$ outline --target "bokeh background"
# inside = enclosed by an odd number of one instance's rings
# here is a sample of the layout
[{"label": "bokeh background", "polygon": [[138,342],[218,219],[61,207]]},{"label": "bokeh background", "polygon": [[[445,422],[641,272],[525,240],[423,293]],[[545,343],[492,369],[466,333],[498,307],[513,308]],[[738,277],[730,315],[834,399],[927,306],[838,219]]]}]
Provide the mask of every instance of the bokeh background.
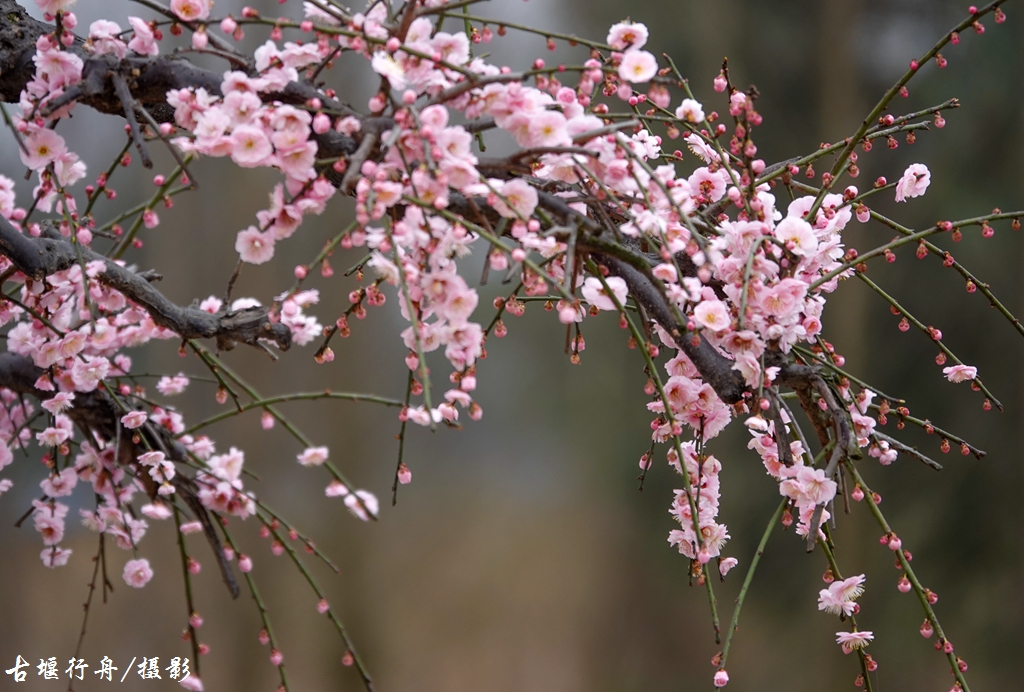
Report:
[{"label": "bokeh background", "polygon": [[[295,465],[298,444],[279,427],[265,433],[255,412],[215,429],[219,450],[242,446],[260,497],[311,535],[341,568],[338,576],[312,560],[311,569],[348,627],[380,690],[610,691],[710,689],[714,644],[705,590],[688,585],[687,562],[666,545],[675,476],[660,458],[638,493],[637,460],[650,441],[641,362],[611,317],[586,321],[583,365],[573,366],[563,352],[564,329],[533,304],[502,340],[492,339],[478,372],[484,419],[459,431],[411,429],[405,454],[415,480],[389,506],[399,430],[394,410],[352,403],[287,404],[286,411],[353,480],[382,498],[380,521],[363,524],[323,494],[327,474]],[[990,453],[983,461],[950,453],[940,474],[907,457],[888,468],[861,463],[925,583],[941,596],[936,609],[977,689],[1018,689],[1024,676],[1022,465],[1024,339],[936,259],[916,260],[910,247],[891,265],[873,265],[872,276],[926,323],[940,326],[951,349],[979,369],[1007,410],[984,413],[981,395],[943,380],[933,344],[918,332],[900,333],[888,308],[857,281],[843,284],[825,312],[826,334],[846,357],[850,371],[907,400],[913,413],[960,433]],[[492,17],[603,39],[609,25],[628,16],[651,27],[651,51],[671,53],[708,109],[725,110],[710,82],[727,55],[736,84],[757,84],[765,125],[757,132],[761,153],[768,162],[808,152],[848,134],[909,63],[964,15],[963,3],[934,0],[631,0],[493,0],[475,10]],[[927,65],[892,112],[914,111],[956,96],[963,102],[944,129],[920,134],[916,144],[860,156],[862,186],[883,174],[894,180],[910,162],[924,161],[934,173],[928,196],[903,205],[875,202],[913,227],[1024,205],[1021,179],[1023,18],[1017,3],[1008,3],[1009,20],[946,50],[947,69]],[[850,689],[860,667],[832,642],[839,623],[815,609],[825,559],[788,533],[775,532],[754,583],[729,660],[730,689]],[[44,472],[35,460],[21,458],[5,472],[17,485],[0,500],[0,664],[57,656],[63,669],[77,642],[96,537],[71,521],[64,544],[75,551],[69,566],[52,572],[38,562],[40,543],[30,524],[14,530]],[[251,223],[277,176],[208,160],[194,166],[202,191],[179,197],[131,260],[164,273],[162,290],[179,304],[222,292],[235,262],[234,234]],[[877,545],[879,531],[861,504],[839,517],[837,558],[845,574],[867,573],[860,624],[876,633],[877,690],[944,691],[953,683],[945,662],[917,632],[922,615],[913,595],[899,594],[890,551]],[[189,656],[180,634],[187,616],[172,525],[154,522],[141,547],[158,576],[140,592],[124,586],[119,574],[128,554],[111,548],[109,562],[116,590],[108,605],[93,604],[83,656],[93,667],[106,654],[123,670],[132,656]],[[311,347],[295,349],[276,363],[246,348],[225,358],[266,394],[329,388],[401,397],[406,374],[393,293],[387,303],[335,344],[335,363],[317,367]],[[357,690],[362,683],[341,661],[344,648],[301,576],[245,523],[233,529],[255,561],[254,575],[270,611],[294,690]],[[278,678],[257,638],[259,620],[249,595],[230,601],[201,537],[190,537],[190,551],[204,563],[196,594],[210,651],[201,670],[208,690],[275,689]],[[712,444],[724,467],[722,512],[740,568],[716,586],[723,621],[727,621],[747,563],[779,496],[738,425]],[[291,282],[291,266],[305,262],[352,217],[350,201],[339,199],[278,248],[274,263],[244,270],[235,293],[267,301]],[[1002,223],[991,240],[972,230],[952,250],[1018,314],[1023,311],[1022,238]],[[96,173],[123,140],[123,122],[81,109],[61,128]],[[497,62],[523,68],[537,56],[569,62],[586,54],[564,47],[549,57],[541,37],[510,34],[486,46]],[[325,298],[315,312],[328,324],[343,309],[354,282],[339,275],[358,255],[335,255],[336,278],[311,280]],[[195,358],[179,359],[175,344],[162,343],[134,352],[137,371],[204,374]],[[365,63],[348,56],[329,79],[353,104],[363,105],[375,86]],[[120,196],[98,216],[149,197],[151,174],[136,167],[112,181]],[[150,16],[144,7],[113,0],[80,0],[80,25],[99,17]],[[196,382],[178,403],[193,423],[219,410],[211,386]],[[853,223],[847,231],[847,244],[864,249],[891,239],[888,229]],[[28,192],[12,139],[0,144],[0,169]],[[908,429],[902,437],[939,457],[938,440]],[[171,682],[143,682],[132,672],[123,689],[170,689]],[[493,278],[482,290],[481,314],[505,287]],[[56,689],[64,683],[39,681],[33,668],[24,689]],[[238,11],[236,0],[218,0],[216,12]],[[105,689],[92,673],[79,689]],[[251,29],[245,43],[253,47],[266,36]],[[265,1],[254,6],[275,15],[279,5]]]}]

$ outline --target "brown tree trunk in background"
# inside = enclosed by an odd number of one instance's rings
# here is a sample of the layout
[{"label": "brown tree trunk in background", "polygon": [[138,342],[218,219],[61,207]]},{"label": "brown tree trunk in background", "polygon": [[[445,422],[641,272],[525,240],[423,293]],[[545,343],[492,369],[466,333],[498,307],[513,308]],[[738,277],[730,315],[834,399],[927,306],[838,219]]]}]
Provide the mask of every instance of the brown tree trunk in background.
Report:
[{"label": "brown tree trunk in background", "polygon": [[[817,53],[819,101],[819,130],[821,142],[834,142],[854,132],[870,107],[863,95],[859,80],[855,41],[856,27],[862,15],[864,0],[820,0]],[[848,367],[856,374],[866,372],[868,362],[866,328],[869,308],[867,289],[857,281],[845,281],[829,301],[826,336],[846,358]],[[863,236],[859,222],[853,221],[847,228],[844,239],[846,245],[860,247]],[[857,181],[863,187],[861,180],[868,180],[863,173]]]}]

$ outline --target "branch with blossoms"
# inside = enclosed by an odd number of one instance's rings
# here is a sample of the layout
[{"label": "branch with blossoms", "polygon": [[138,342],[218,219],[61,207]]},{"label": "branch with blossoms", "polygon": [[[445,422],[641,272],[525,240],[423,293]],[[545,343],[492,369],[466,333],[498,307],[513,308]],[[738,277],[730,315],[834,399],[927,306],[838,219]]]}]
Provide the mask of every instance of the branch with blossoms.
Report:
[{"label": "branch with blossoms", "polygon": [[[19,207],[12,179],[0,175],[0,312],[9,352],[0,356],[0,470],[35,437],[49,471],[30,515],[44,542],[43,563],[52,567],[67,563],[63,498],[81,481],[92,485],[98,506],[82,513],[85,525],[133,553],[122,577],[139,588],[154,576],[138,547],[148,525],[134,512],[133,495],[146,497],[138,511],[151,520],[176,519],[194,656],[204,653],[190,579],[199,570],[183,536],[204,532],[232,595],[239,594],[232,563],[243,573],[264,626],[258,635],[287,690],[283,655],[254,579],[252,557],[238,552],[228,519],[256,517],[275,554],[287,552],[336,629],[367,690],[373,684],[346,630],[289,542],[303,536],[245,485],[244,450],[216,454],[214,441],[196,431],[256,409],[266,430],[279,424],[303,447],[295,461],[331,476],[325,491],[364,521],[378,517],[377,495],[350,482],[328,452],[282,413],[280,405],[299,400],[346,399],[399,407],[399,446],[393,493],[413,479],[404,443],[407,425],[458,427],[461,415],[479,421],[477,366],[488,340],[509,334],[502,314],[522,315],[528,302],[542,302],[566,328],[566,352],[579,364],[585,321],[611,311],[642,358],[653,441],[639,462],[645,475],[659,449],[683,480],[669,508],[678,525],[667,539],[688,561],[688,574],[707,589],[717,644],[721,633],[711,575],[726,576],[740,561],[724,553],[730,536],[719,516],[724,464],[708,450],[715,437],[740,416],[782,499],[749,566],[712,679],[719,688],[729,683],[726,663],[742,605],[773,527],[780,522],[827,556],[831,586],[819,593],[819,608],[852,624],[836,641],[861,661],[860,683],[872,688],[877,661],[863,650],[875,637],[853,623],[866,575],[840,580],[829,528],[839,492],[867,502],[904,572],[898,586],[916,591],[961,692],[968,686],[924,590],[861,475],[865,456],[889,466],[902,454],[940,465],[877,427],[895,410],[899,427],[910,421],[981,456],[968,442],[910,415],[909,406],[843,371],[844,359],[821,335],[825,305],[842,281],[856,277],[938,344],[946,378],[984,392],[986,408],[1002,406],[968,365],[866,274],[871,259],[893,261],[903,245],[940,256],[1021,331],[1020,324],[981,281],[936,244],[944,233],[960,241],[961,229],[1017,220],[1024,212],[996,212],[915,231],[868,208],[874,194],[893,193],[898,203],[924,196],[932,176],[925,164],[912,164],[894,184],[882,179],[860,192],[858,158],[883,137],[890,149],[942,125],[957,99],[899,116],[885,112],[927,61],[947,64],[940,52],[989,15],[1002,24],[1001,0],[975,8],[886,92],[851,137],[771,165],[758,157],[758,91],[735,88],[726,64],[712,82],[725,116],[700,101],[673,62],[645,51],[649,30],[642,23],[618,22],[602,43],[468,14],[476,0],[375,2],[358,14],[321,0],[303,3],[302,16],[264,17],[252,8],[215,18],[210,0],[141,1],[157,18],[100,19],[78,35],[72,0],[36,0],[47,21],[35,21],[13,0],[0,0],[0,99],[19,106],[5,121],[36,186],[30,202]],[[224,296],[178,307],[151,285],[157,275],[133,273],[120,262],[160,220],[153,207],[198,187],[188,165],[202,157],[228,158],[241,169],[269,168],[282,176],[252,224],[231,238],[239,257]],[[273,353],[324,338],[313,359],[324,365],[335,360],[330,340],[385,303],[388,285],[408,326],[402,333],[408,377],[404,399],[333,391],[262,396],[220,354],[239,342]],[[219,403],[235,407],[186,427],[185,414],[153,399],[132,372],[126,349],[157,339],[176,339],[209,370]],[[230,300],[239,272],[274,259],[278,243],[292,242],[307,216],[327,213],[337,192],[356,198],[355,220],[294,271],[295,283],[265,297]],[[87,170],[58,129],[79,106],[126,119],[128,139],[105,173],[79,191]],[[101,193],[115,199],[112,178],[131,165],[130,148],[151,168],[150,144],[171,146],[176,168],[154,177],[153,198],[104,222],[92,212]],[[509,28],[581,49],[577,64],[550,66],[540,57],[518,72],[474,55],[475,46],[503,37]],[[487,269],[520,280],[486,328],[476,321],[479,299],[462,259],[482,247]],[[320,78],[341,65],[363,65],[381,81],[364,110],[351,107]],[[865,252],[844,246],[843,231],[854,218],[896,230],[898,238]],[[308,312],[321,290],[346,290],[352,304],[326,328]],[[377,276],[360,288],[329,289],[334,253],[351,253],[356,282]],[[500,160],[481,157],[495,130],[512,136],[520,150]],[[158,380],[160,396],[178,395],[191,380],[181,373]],[[224,73],[197,67],[184,56],[194,51],[225,60]],[[248,30],[268,37],[250,56],[235,48]],[[428,374],[443,358],[451,388]],[[781,185],[794,197],[784,210],[773,193]],[[682,137],[689,152],[666,150],[667,141]],[[812,178],[832,161],[819,186],[797,181]],[[318,269],[325,289],[305,288]],[[199,673],[182,684],[202,690]],[[305,548],[330,563],[304,536]],[[214,338],[217,353],[199,341]]]}]

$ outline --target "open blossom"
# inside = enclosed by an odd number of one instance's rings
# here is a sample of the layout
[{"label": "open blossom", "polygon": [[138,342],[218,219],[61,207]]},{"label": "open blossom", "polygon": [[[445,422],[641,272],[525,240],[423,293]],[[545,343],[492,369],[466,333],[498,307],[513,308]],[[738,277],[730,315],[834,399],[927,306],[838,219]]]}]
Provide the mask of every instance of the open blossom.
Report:
[{"label": "open blossom", "polygon": [[859,575],[840,581],[834,582],[826,589],[822,589],[819,593],[818,609],[836,615],[842,614],[848,616],[854,612],[855,606],[854,602],[863,592],[864,575]]},{"label": "open blossom", "polygon": [[252,264],[261,264],[267,262],[273,257],[275,240],[273,236],[268,233],[261,233],[255,226],[251,226],[239,232],[236,239],[235,248],[243,261]]},{"label": "open blossom", "polygon": [[49,412],[55,415],[64,411],[72,407],[75,396],[72,392],[59,392],[51,398],[42,402],[41,406]]},{"label": "open blossom", "polygon": [[404,89],[407,83],[405,69],[390,55],[385,51],[377,51],[371,60],[371,66],[374,71],[387,79],[392,89],[400,90]]},{"label": "open blossom", "polygon": [[728,308],[724,302],[717,300],[704,300],[694,310],[694,318],[698,323],[711,330],[716,332],[728,328],[731,323],[731,317]]},{"label": "open blossom", "polygon": [[268,136],[260,127],[249,125],[240,125],[234,129],[231,135],[231,142],[232,146],[231,157],[234,162],[243,167],[254,167],[262,165],[273,153],[273,147]]},{"label": "open blossom", "polygon": [[298,455],[297,459],[300,464],[304,466],[318,466],[322,464],[328,459],[329,451],[327,447],[312,447],[307,449]]},{"label": "open blossom", "polygon": [[147,559],[137,559],[128,561],[125,565],[123,572],[123,578],[126,584],[135,588],[142,588],[150,581],[153,576],[153,572]]},{"label": "open blossom", "polygon": [[77,0],[35,0],[36,5],[47,15],[54,16],[60,11],[65,11],[69,8],[74,5]]},{"label": "open blossom", "polygon": [[633,83],[641,83],[649,81],[657,72],[657,61],[651,53],[643,50],[630,50],[623,55],[619,66],[618,73],[621,79]]},{"label": "open blossom", "polygon": [[977,369],[976,367],[960,364],[948,367],[943,369],[943,373],[950,382],[957,383],[974,380],[977,375]]},{"label": "open blossom", "polygon": [[156,42],[155,36],[150,25],[139,17],[129,17],[128,20],[134,31],[134,35],[127,45],[129,49],[140,55],[144,55],[155,56],[159,54],[159,48]]},{"label": "open blossom", "polygon": [[793,254],[804,257],[810,257],[817,251],[818,241],[810,224],[802,219],[792,216],[788,216],[777,225],[775,232],[776,237],[784,243]]},{"label": "open blossom", "polygon": [[906,201],[906,199],[921,196],[924,194],[930,183],[930,170],[923,164],[915,163],[908,167],[896,186],[895,198],[897,202]]},{"label": "open blossom", "polygon": [[379,510],[379,503],[377,497],[368,491],[359,489],[344,496],[344,503],[347,509],[355,516],[363,521],[367,521],[371,518],[376,518]]},{"label": "open blossom", "polygon": [[[607,293],[600,280],[594,277],[588,277],[581,288],[581,293],[586,301],[600,310],[617,310],[614,300]],[[628,289],[624,280],[619,277],[607,277],[606,281],[619,305],[625,304]]]},{"label": "open blossom", "polygon": [[147,414],[142,411],[132,411],[122,417],[121,421],[125,428],[132,429],[140,427],[147,419]]},{"label": "open blossom", "polygon": [[695,124],[701,123],[705,118],[705,114],[700,103],[693,99],[685,98],[675,112],[677,118],[681,120]]},{"label": "open blossom", "polygon": [[647,27],[643,23],[621,22],[611,26],[607,38],[607,43],[614,49],[620,51],[630,49],[637,49],[646,44],[649,34]]},{"label": "open blossom", "polygon": [[527,218],[532,214],[538,203],[538,195],[535,189],[524,180],[517,178],[504,183],[499,190],[503,199],[498,196],[493,205],[494,209],[501,215],[507,218]]},{"label": "open blossom", "polygon": [[188,22],[207,19],[210,13],[212,2],[209,0],[171,0],[170,7],[174,14],[184,21]]},{"label": "open blossom", "polygon": [[73,551],[70,549],[55,547],[46,547],[40,554],[41,560],[46,567],[53,568],[66,565]]},{"label": "open blossom", "polygon": [[67,151],[64,139],[56,132],[46,128],[41,128],[32,133],[23,140],[25,146],[24,150],[19,147],[19,154],[24,165],[32,170],[41,170]]},{"label": "open blossom", "polygon": [[847,654],[865,647],[874,639],[872,631],[855,631],[853,632],[838,632],[836,642],[841,645],[843,652]]},{"label": "open blossom", "polygon": [[91,47],[95,55],[113,54],[119,59],[123,59],[127,52],[127,45],[118,37],[122,32],[120,25],[115,22],[107,20],[96,20],[89,26],[89,36],[86,47]]},{"label": "open blossom", "polygon": [[182,393],[189,384],[189,378],[180,373],[176,376],[165,376],[161,377],[156,386],[158,391],[165,396],[169,396]]}]

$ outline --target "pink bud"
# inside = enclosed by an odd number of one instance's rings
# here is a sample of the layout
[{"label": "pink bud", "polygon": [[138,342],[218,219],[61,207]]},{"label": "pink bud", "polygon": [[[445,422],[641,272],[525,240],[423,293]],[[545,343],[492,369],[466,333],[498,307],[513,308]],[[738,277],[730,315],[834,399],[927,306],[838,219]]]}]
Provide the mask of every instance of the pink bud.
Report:
[{"label": "pink bud", "polygon": [[199,574],[201,570],[201,563],[193,558],[188,559],[187,567],[189,572],[194,575]]},{"label": "pink bud", "polygon": [[223,33],[228,34],[233,34],[236,29],[237,29],[238,25],[236,21],[231,17],[229,16],[221,21],[220,28]]},{"label": "pink bud", "polygon": [[724,92],[727,87],[727,82],[723,74],[721,74],[715,78],[713,83],[715,92]]},{"label": "pink bud", "polygon": [[851,496],[855,501],[859,502],[863,500],[865,495],[863,489],[858,486],[851,492]]},{"label": "pink bud", "polygon": [[317,605],[317,609],[318,613],[323,614],[327,613],[329,611],[330,607],[328,602],[325,598],[321,598]]},{"label": "pink bud", "polygon": [[926,619],[922,624],[919,630],[921,635],[925,638],[929,638],[933,636],[934,632],[933,628],[930,622]]},{"label": "pink bud", "polygon": [[196,50],[206,50],[208,43],[208,36],[204,27],[200,27],[200,29],[192,33],[192,47]]},{"label": "pink bud", "polygon": [[894,551],[898,551],[902,547],[902,543],[900,539],[894,535],[893,535],[891,539],[889,540],[888,545],[890,549]]},{"label": "pink bud", "polygon": [[253,564],[251,558],[247,555],[243,554],[239,556],[238,565],[241,572],[246,573],[250,572],[253,568]]},{"label": "pink bud", "polygon": [[322,134],[328,131],[331,127],[331,122],[330,118],[326,113],[320,112],[313,118],[312,127],[313,131],[318,134]]},{"label": "pink bud", "polygon": [[270,662],[275,666],[280,666],[283,661],[283,655],[280,651],[275,648],[271,650],[270,658]]},{"label": "pink bud", "polygon": [[260,644],[266,646],[269,642],[269,636],[268,631],[263,627],[258,634],[258,640]]},{"label": "pink bud", "polygon": [[204,621],[202,617],[197,613],[192,613],[189,619],[189,623],[192,628],[197,629],[203,626]]},{"label": "pink bud", "polygon": [[901,593],[908,593],[912,589],[912,585],[908,578],[905,575],[900,578],[897,585],[898,589]]},{"label": "pink bud", "polygon": [[729,680],[729,676],[725,669],[721,669],[715,673],[714,678],[714,686],[718,688],[724,687],[728,684]]},{"label": "pink bud", "polygon": [[400,483],[404,485],[410,483],[412,479],[412,474],[410,469],[403,462],[399,467],[397,476]]}]

